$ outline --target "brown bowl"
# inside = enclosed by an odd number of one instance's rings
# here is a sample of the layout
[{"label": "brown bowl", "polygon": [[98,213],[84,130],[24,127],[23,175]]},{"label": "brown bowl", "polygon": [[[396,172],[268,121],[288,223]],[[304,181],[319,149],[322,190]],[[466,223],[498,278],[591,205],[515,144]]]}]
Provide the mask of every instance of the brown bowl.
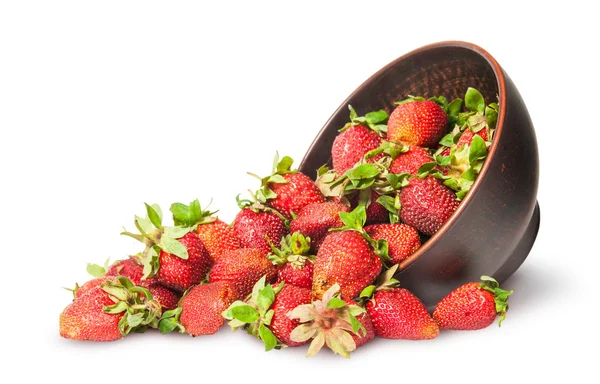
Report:
[{"label": "brown bowl", "polygon": [[472,188],[449,221],[414,254],[400,265],[401,271],[398,276],[402,286],[411,290],[431,309],[453,289],[468,281],[479,281],[480,275],[492,275],[502,284],[523,263],[534,243],[540,223],[540,211],[536,201],[539,167],[537,144],[533,125],[525,105],[516,87],[494,58],[482,48],[466,42],[450,41],[425,46],[400,57],[377,72],[354,91],[335,112],[319,133],[306,154],[299,168],[301,172],[313,176],[322,164],[331,164],[331,148],[338,131],[348,120],[348,104],[352,105],[360,115],[372,110],[384,109],[390,114],[395,102],[409,95],[420,95],[427,97],[443,95],[450,99],[463,96],[469,86],[479,89],[487,101],[498,99],[500,108],[496,132],[487,160]]}]

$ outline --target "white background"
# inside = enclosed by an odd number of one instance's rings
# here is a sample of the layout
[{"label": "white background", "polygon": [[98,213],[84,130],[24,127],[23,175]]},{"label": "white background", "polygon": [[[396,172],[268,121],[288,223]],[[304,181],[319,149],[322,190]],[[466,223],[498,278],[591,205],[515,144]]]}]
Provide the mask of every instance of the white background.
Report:
[{"label": "white background", "polygon": [[[134,379],[200,382],[212,377],[251,381],[315,382],[335,379],[358,382],[414,379],[441,382],[503,382],[555,378],[579,382],[593,373],[598,343],[598,291],[596,287],[598,262],[598,194],[592,183],[597,176],[598,97],[597,22],[593,12],[570,0],[563,5],[496,2],[395,2],[266,4],[245,5],[225,2],[209,6],[197,2],[57,1],[0,3],[0,207],[2,278],[1,351],[11,354],[0,361],[2,375],[20,375],[19,383],[29,379],[84,383]],[[505,324],[478,332],[445,332],[431,342],[377,340],[358,350],[349,361],[324,351],[316,358],[305,359],[303,347],[264,354],[258,340],[225,328],[214,336],[195,338],[177,334],[162,336],[156,333],[134,335],[116,343],[77,343],[58,337],[58,317],[71,295],[60,287],[87,280],[84,264],[123,257],[139,249],[133,240],[119,236],[122,224],[132,228],[133,214],[143,214],[143,201],[167,206],[174,201],[188,202],[198,196],[204,204],[212,198],[223,219],[231,222],[236,212],[235,195],[257,185],[245,172],[268,173],[275,150],[299,160],[327,118],[359,84],[391,60],[425,44],[454,39],[473,42],[490,51],[519,87],[537,129],[541,165],[539,196],[543,219],[538,239],[527,261],[505,286],[516,289]]]}]

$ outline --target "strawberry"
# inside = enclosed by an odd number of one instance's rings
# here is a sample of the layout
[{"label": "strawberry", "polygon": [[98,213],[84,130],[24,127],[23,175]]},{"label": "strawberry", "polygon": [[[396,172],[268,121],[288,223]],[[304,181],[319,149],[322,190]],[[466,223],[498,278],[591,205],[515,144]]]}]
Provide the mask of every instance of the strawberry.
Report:
[{"label": "strawberry", "polygon": [[440,228],[450,217],[457,208],[459,203],[454,193],[439,180],[430,176],[423,178],[412,178],[408,186],[404,187],[401,191],[401,216],[402,222],[410,226],[427,235],[432,235],[437,232]]},{"label": "strawberry", "polygon": [[295,232],[291,235],[288,235],[283,238],[279,249],[273,246],[273,253],[268,256],[269,260],[273,262],[277,267],[277,278],[276,283],[284,282],[298,287],[312,289],[313,271],[313,264],[315,256],[309,254],[311,247],[311,239],[304,236],[299,232]]},{"label": "strawberry", "polygon": [[143,266],[137,262],[135,257],[133,257],[123,260],[119,260],[112,264],[108,269],[104,275],[104,276],[109,277],[124,276],[131,280],[134,284],[139,285],[144,281],[148,280],[149,283],[153,279],[143,279],[144,273]]},{"label": "strawberry", "polygon": [[[370,200],[365,204],[369,204],[366,207],[366,225],[385,223],[389,221],[389,212],[382,204],[377,201],[381,196],[381,195],[374,191],[371,191]],[[352,209],[355,209],[360,203],[360,197],[352,200]]]},{"label": "strawberry", "polygon": [[213,216],[217,211],[211,212],[207,210],[203,210],[197,198],[188,205],[180,203],[175,203],[171,205],[170,210],[173,214],[173,218],[175,225],[185,227],[190,227],[199,237],[213,262],[224,253],[236,249],[240,248],[240,242],[235,233],[233,227]]},{"label": "strawberry", "polygon": [[312,204],[305,207],[299,212],[297,217],[290,223],[290,233],[299,232],[303,235],[310,238],[311,247],[311,251],[316,253],[324,239],[328,233],[329,229],[334,228],[340,228],[344,225],[339,216],[339,212],[349,212],[349,207],[344,204],[331,202]]},{"label": "strawberry", "polygon": [[180,333],[187,333],[193,336],[208,335],[216,333],[225,323],[221,313],[227,309],[235,300],[237,293],[229,283],[222,281],[193,286],[184,296],[176,309],[164,313],[159,323],[159,329],[161,333],[167,333],[177,329]]},{"label": "strawberry", "polygon": [[132,331],[142,331],[148,326],[156,326],[157,319],[161,313],[160,305],[155,301],[149,291],[142,287],[136,286],[123,276],[114,280],[105,279],[100,285],[96,285],[79,294],[71,304],[67,306],[60,316],[60,336],[71,339],[86,341],[111,341],[118,340]]},{"label": "strawberry", "polygon": [[365,230],[373,240],[378,240],[382,239],[386,241],[388,245],[388,255],[393,263],[399,263],[411,255],[420,248],[421,244],[420,237],[418,231],[412,227],[404,224],[380,224],[365,227]]},{"label": "strawberry", "polygon": [[78,286],[76,283],[75,289],[71,290],[73,291],[74,300],[82,296],[92,290],[93,290],[98,287],[108,279],[100,277],[88,281],[81,286]]},{"label": "strawberry", "polygon": [[247,200],[237,200],[242,208],[236,217],[233,224],[233,229],[236,236],[239,239],[241,248],[255,248],[266,254],[270,253],[271,249],[270,243],[279,244],[284,236],[289,233],[286,224],[286,219],[277,212],[263,205],[253,204]]},{"label": "strawberry", "polygon": [[359,346],[373,339],[374,335],[371,327],[367,329],[363,324],[369,325],[369,319],[363,308],[341,299],[339,292],[341,287],[337,284],[333,284],[323,295],[322,300],[316,300],[311,303],[298,306],[289,313],[288,317],[301,323],[290,333],[290,339],[297,343],[303,343],[312,340],[306,356],[310,357],[319,352],[322,347],[326,346],[336,354],[349,358],[351,353]]},{"label": "strawberry", "polygon": [[171,310],[177,307],[179,301],[181,297],[181,294],[160,284],[156,282],[152,282],[147,285],[143,283],[139,285],[146,287],[152,296],[155,301],[158,302],[163,310]]},{"label": "strawberry", "polygon": [[416,175],[421,166],[426,163],[433,162],[434,160],[428,150],[422,147],[412,145],[409,147],[408,151],[399,155],[399,156],[392,160],[389,169],[389,173],[398,174],[407,173],[411,175]]},{"label": "strawberry", "polygon": [[[349,104],[350,114],[350,122],[340,129],[340,133],[335,139],[332,148],[331,153],[333,165],[333,169],[340,175],[344,174],[347,170],[353,168],[358,162],[362,160],[367,153],[378,148],[382,142],[382,132],[385,131],[385,122],[388,116],[386,112],[382,110],[368,113],[363,117],[359,117],[354,109]],[[366,160],[370,163],[380,159],[383,155],[378,155]]]},{"label": "strawberry", "polygon": [[375,243],[363,229],[366,218],[365,208],[360,204],[355,210],[349,213],[340,212],[340,217],[346,226],[336,229],[325,238],[317,254],[314,265],[313,286],[313,297],[317,299],[322,298],[324,293],[335,284],[339,284],[341,296],[346,299],[354,298],[367,286],[373,282],[381,270],[382,263],[375,250],[380,251]]},{"label": "strawberry", "polygon": [[261,180],[261,188],[256,194],[257,201],[270,207],[281,213],[288,220],[292,220],[293,214],[297,214],[304,207],[311,204],[325,202],[325,198],[319,189],[309,177],[291,168],[293,161],[290,157],[286,156],[279,161],[279,155],[277,154],[274,161],[273,171],[271,175],[263,178],[250,174]]},{"label": "strawberry", "polygon": [[[484,141],[488,141],[488,132],[485,128],[475,133],[468,129],[462,133],[455,146],[456,149],[459,149],[466,145],[470,146],[474,137],[476,135],[481,137]],[[446,147],[440,154],[440,156],[449,156],[451,151],[451,147]]]},{"label": "strawberry", "polygon": [[466,330],[475,330],[485,328],[492,324],[498,314],[500,317],[499,326],[504,319],[509,307],[507,303],[508,298],[514,291],[507,291],[500,288],[498,282],[493,278],[486,276],[481,276],[483,283],[473,282],[467,283],[456,289],[438,303],[432,317],[439,325],[441,329]]},{"label": "strawberry", "polygon": [[387,139],[403,143],[407,145],[415,145],[429,148],[436,147],[438,143],[445,133],[448,121],[448,116],[440,106],[433,101],[420,98],[409,98],[398,105],[389,117],[388,126]]},{"label": "strawberry", "polygon": [[216,262],[210,272],[209,277],[210,282],[224,281],[230,283],[237,293],[237,298],[245,298],[251,291],[253,286],[262,276],[266,275],[269,283],[273,281],[276,277],[276,269],[263,252],[257,249],[247,248],[242,248],[223,254]]},{"label": "strawberry", "polygon": [[135,224],[142,234],[133,234],[125,231],[122,234],[132,237],[146,244],[146,248],[140,256],[143,267],[144,274],[143,278],[155,277],[156,282],[174,290],[182,292],[203,280],[212,264],[212,261],[206,249],[196,233],[190,232],[192,228],[178,227],[162,227],[162,214],[160,208],[156,205],[151,206],[146,203],[147,218],[136,217]]},{"label": "strawberry", "polygon": [[264,342],[266,351],[285,346],[294,347],[302,345],[307,341],[299,342],[293,341],[290,336],[292,332],[300,323],[296,320],[291,319],[286,315],[298,306],[310,303],[311,299],[311,289],[302,288],[289,284],[282,283],[272,286],[265,283],[265,276],[255,284],[251,297],[246,302],[236,301],[223,313],[224,317],[229,320],[229,324],[233,330],[240,328],[245,328],[248,332]]}]

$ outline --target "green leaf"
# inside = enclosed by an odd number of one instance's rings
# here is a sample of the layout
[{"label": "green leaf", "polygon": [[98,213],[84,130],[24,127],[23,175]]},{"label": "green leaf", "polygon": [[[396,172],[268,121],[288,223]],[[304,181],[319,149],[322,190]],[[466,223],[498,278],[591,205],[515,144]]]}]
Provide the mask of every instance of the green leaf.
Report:
[{"label": "green leaf", "polygon": [[258,297],[261,290],[265,287],[266,283],[266,275],[264,275],[254,284],[251,296],[254,301],[258,301]]},{"label": "green leaf", "polygon": [[454,134],[450,133],[446,135],[440,140],[439,144],[447,147],[451,147],[454,143]]},{"label": "green leaf", "polygon": [[349,118],[350,116],[350,121],[352,121],[356,119],[358,115],[357,114],[354,108],[350,105],[348,105],[348,107],[350,111]]},{"label": "green leaf", "polygon": [[176,319],[174,318],[162,318],[159,323],[159,332],[162,334],[170,333],[178,327],[178,323]]},{"label": "green leaf", "polygon": [[486,128],[487,122],[486,124],[486,119],[484,116],[480,115],[475,115],[468,118],[467,123],[469,127],[469,128],[472,132],[476,133],[480,131],[485,128]]},{"label": "green leaf", "polygon": [[192,228],[190,227],[164,227],[164,235],[162,236],[166,236],[174,239],[178,239],[184,236],[189,232],[190,232]]},{"label": "green leaf", "polygon": [[352,180],[358,180],[375,178],[380,172],[378,167],[372,164],[362,164],[350,170],[349,178]]},{"label": "green leaf", "polygon": [[330,299],[327,305],[327,308],[330,309],[342,308],[342,307],[346,306],[346,302],[343,300],[335,297],[331,299]]},{"label": "green leaf", "polygon": [[264,316],[271,306],[275,299],[275,294],[271,285],[266,285],[263,289],[259,290],[257,298],[257,305],[261,316]]},{"label": "green leaf", "polygon": [[187,260],[189,256],[187,248],[177,240],[173,238],[162,235],[159,246],[164,251],[170,254],[172,254],[182,259]]},{"label": "green leaf", "polygon": [[293,159],[292,158],[288,156],[284,156],[281,160],[277,165],[276,170],[277,173],[283,174],[288,173],[291,171],[291,167],[293,163]]},{"label": "green leaf", "polygon": [[385,121],[388,117],[388,114],[383,110],[378,110],[380,111],[375,111],[367,113],[365,116],[366,122],[369,124],[378,124]]},{"label": "green leaf", "polygon": [[[146,207],[147,213],[148,218],[154,226],[156,228],[162,228],[161,220],[161,216],[160,209],[157,205],[153,205],[151,206],[146,203],[144,203]],[[158,207],[158,212],[157,210]]]},{"label": "green leaf", "polygon": [[373,294],[376,288],[376,286],[374,285],[370,285],[363,289],[359,296],[359,297],[364,298],[370,298]]},{"label": "green leaf", "polygon": [[265,351],[269,351],[273,349],[277,346],[278,342],[277,338],[274,335],[262,322],[259,328],[259,335],[265,346]]},{"label": "green leaf", "polygon": [[456,192],[456,196],[458,200],[462,200],[464,197],[468,192],[468,190],[463,190]]},{"label": "green leaf", "polygon": [[409,185],[409,181],[410,175],[409,173],[402,173],[400,174],[390,174],[386,175],[386,178],[392,187],[396,190],[398,190]]},{"label": "green leaf", "polygon": [[317,176],[320,177],[326,174],[329,170],[328,166],[325,164],[319,168],[317,172]]},{"label": "green leaf", "polygon": [[351,229],[355,229],[361,231],[366,221],[366,210],[363,205],[359,205],[351,212],[339,212],[339,215],[342,221],[347,227]]},{"label": "green leaf", "polygon": [[396,199],[393,197],[386,195],[381,195],[377,200],[377,202],[386,208],[389,212],[398,214],[398,210],[396,208]]},{"label": "green leaf", "polygon": [[88,263],[86,269],[87,273],[96,278],[98,278],[103,277],[106,273],[106,269],[103,267],[96,264],[92,264]]},{"label": "green leaf", "polygon": [[[366,335],[366,330],[354,315],[350,315],[350,322],[352,329],[353,333],[360,337],[363,337]],[[362,331],[362,336],[359,334],[359,330]]]},{"label": "green leaf", "polygon": [[437,164],[438,164],[443,167],[448,165],[450,163],[452,156],[437,156],[435,157]]},{"label": "green leaf", "polygon": [[224,312],[223,310],[222,315],[225,319],[229,320],[233,320],[234,318],[232,314],[232,309],[238,306],[248,305],[244,302],[239,300],[235,300]]},{"label": "green leaf", "polygon": [[233,318],[246,323],[253,323],[259,319],[259,314],[256,309],[249,305],[246,304],[237,306],[231,308],[231,314]]},{"label": "green leaf", "polygon": [[487,156],[487,148],[484,140],[479,135],[475,135],[472,140],[470,145],[469,156],[469,162],[472,164],[478,160],[483,159]]},{"label": "green leaf", "polygon": [[135,224],[137,229],[145,236],[151,233],[154,229],[155,228],[149,219],[140,217],[139,216],[135,216]]},{"label": "green leaf", "polygon": [[492,108],[490,103],[490,106],[485,107],[485,116],[487,125],[491,128],[495,128],[497,123],[498,115],[498,111]]},{"label": "green leaf", "polygon": [[436,162],[427,162],[429,163],[425,163],[419,167],[417,173],[419,176],[428,174],[430,172],[434,169],[437,164]]},{"label": "green leaf", "polygon": [[268,177],[267,182],[268,183],[284,184],[288,183],[288,179],[287,181],[282,175],[278,174],[275,174]]},{"label": "green leaf", "polygon": [[271,309],[267,311],[264,316],[264,324],[266,325],[270,325],[272,320],[272,318],[274,314],[274,310]]},{"label": "green leaf", "polygon": [[472,168],[471,167],[461,175],[461,179],[462,178],[469,181],[475,181],[476,175]]},{"label": "green leaf", "polygon": [[449,115],[455,116],[459,114],[462,108],[463,100],[459,98],[455,99],[451,102],[451,103],[447,105],[446,109],[446,113]]},{"label": "green leaf", "polygon": [[469,87],[467,90],[465,97],[465,104],[467,108],[471,111],[477,112],[483,114],[485,109],[485,101],[483,97],[480,92],[473,88]]}]

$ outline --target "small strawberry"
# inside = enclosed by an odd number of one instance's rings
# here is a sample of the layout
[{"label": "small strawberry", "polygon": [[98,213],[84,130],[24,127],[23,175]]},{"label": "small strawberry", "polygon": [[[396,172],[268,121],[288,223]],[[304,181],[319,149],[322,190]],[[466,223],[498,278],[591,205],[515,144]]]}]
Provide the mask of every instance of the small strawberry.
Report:
[{"label": "small strawberry", "polygon": [[67,306],[60,316],[60,336],[71,339],[85,341],[111,341],[118,340],[132,331],[142,331],[149,326],[155,327],[161,312],[161,308],[147,289],[135,285],[125,277],[120,277],[114,280],[106,279],[100,284],[86,290],[83,294],[79,294],[71,304]]},{"label": "small strawberry", "polygon": [[298,287],[312,289],[314,255],[310,255],[311,243],[311,239],[304,236],[299,232],[295,232],[291,235],[288,235],[283,238],[279,248],[272,247],[273,254],[268,255],[268,259],[277,267],[277,276],[276,283],[284,282]]},{"label": "small strawberry", "polygon": [[259,250],[266,255],[271,252],[271,243],[275,244],[279,244],[284,236],[288,234],[287,221],[280,213],[259,203],[253,203],[248,200],[240,200],[238,196],[238,204],[242,210],[238,213],[233,222],[233,230],[240,243],[240,248],[254,248]]},{"label": "small strawberry", "polygon": [[432,235],[438,231],[443,224],[447,221],[457,208],[459,204],[455,194],[438,179],[428,176],[422,179],[420,178],[412,178],[408,186],[404,187],[401,191],[401,216],[402,222],[410,226],[427,235]]},{"label": "small strawberry", "polygon": [[261,187],[256,195],[258,202],[266,205],[281,213],[286,219],[290,220],[304,207],[311,204],[325,202],[325,198],[319,189],[309,177],[291,168],[293,161],[290,157],[286,156],[279,161],[278,153],[275,158],[272,174],[264,178],[251,174],[261,180]]},{"label": "small strawberry", "polygon": [[438,303],[432,316],[442,329],[465,330],[475,330],[485,328],[492,324],[499,314],[499,326],[504,319],[509,307],[507,303],[508,298],[514,291],[507,291],[500,288],[498,282],[493,278],[486,276],[481,276],[483,283],[473,282],[465,284],[453,291]]},{"label": "small strawberry", "polygon": [[322,300],[316,300],[311,303],[298,306],[286,315],[291,319],[298,321],[299,325],[291,332],[290,337],[294,342],[303,343],[312,340],[306,356],[311,357],[318,353],[325,345],[336,354],[349,358],[351,353],[359,346],[373,339],[372,328],[367,329],[363,324],[369,325],[369,319],[365,316],[365,310],[359,306],[350,304],[340,298],[339,291],[341,287],[337,284],[333,284],[323,295]]},{"label": "small strawberry", "polygon": [[399,283],[392,277],[397,269],[397,264],[380,277],[379,287],[371,286],[367,287],[361,294],[362,298],[372,297],[366,304],[366,309],[371,318],[377,337],[392,339],[406,339],[411,340],[434,339],[439,333],[439,327],[429,314],[423,303],[407,289],[394,287]]},{"label": "small strawberry", "polygon": [[146,287],[152,296],[155,301],[159,303],[163,311],[175,309],[177,307],[178,303],[181,298],[181,294],[160,284],[156,282],[152,282],[147,285],[143,283],[139,285]]},{"label": "small strawberry", "polygon": [[[386,112],[382,110],[368,113],[363,117],[358,117],[356,112],[349,104],[351,122],[347,124],[340,130],[340,134],[335,139],[331,151],[333,168],[339,175],[343,174],[349,169],[353,168],[369,152],[378,148],[382,141],[381,134],[386,128],[384,123],[388,116]],[[379,160],[382,156],[378,155],[366,160],[372,162]]]},{"label": "small strawberry", "polygon": [[[364,203],[368,205],[366,205],[366,225],[379,224],[389,222],[389,211],[377,200],[382,196],[375,191],[371,191],[370,198],[371,199]],[[355,209],[360,203],[360,198],[352,199],[352,209]]]},{"label": "small strawberry", "polygon": [[349,212],[349,207],[345,204],[330,202],[312,204],[305,207],[299,212],[297,217],[290,223],[290,232],[300,232],[305,236],[310,238],[311,250],[316,253],[324,239],[328,233],[329,229],[334,228],[340,228],[344,225],[339,216],[339,212]]},{"label": "small strawberry", "polygon": [[427,149],[414,145],[409,147],[408,151],[401,154],[392,161],[389,168],[389,173],[398,174],[407,173],[411,175],[416,175],[421,166],[426,163],[433,162],[434,160],[432,156]]},{"label": "small strawberry", "polygon": [[[469,129],[467,129],[462,133],[455,146],[457,150],[462,148],[465,145],[470,146],[474,137],[476,135],[481,137],[484,141],[488,141],[488,130],[484,129],[477,132],[473,132]],[[444,147],[444,150],[440,154],[440,156],[450,156],[451,151],[452,147]]]},{"label": "small strawberry", "polygon": [[382,269],[382,263],[375,251],[380,252],[379,244],[371,239],[363,228],[366,218],[365,208],[360,206],[350,213],[340,212],[340,217],[346,226],[336,229],[325,238],[317,254],[314,265],[313,286],[313,297],[317,299],[322,298],[324,293],[335,284],[339,284],[341,296],[345,299],[355,298],[363,289],[374,281]]},{"label": "small strawberry", "polygon": [[421,244],[419,233],[416,229],[405,224],[379,224],[365,227],[365,230],[373,240],[377,240],[384,239],[388,245],[388,254],[392,262],[396,264],[399,263],[411,255],[420,248]]},{"label": "small strawberry", "polygon": [[272,286],[265,283],[265,276],[254,285],[251,297],[245,301],[235,301],[223,314],[224,318],[228,319],[230,327],[234,330],[242,328],[264,342],[266,351],[285,346],[294,347],[302,345],[307,342],[295,342],[290,338],[290,334],[300,323],[296,320],[291,319],[286,315],[299,305],[308,304],[311,300],[311,293],[309,289],[297,287],[293,285],[282,283]]},{"label": "small strawberry", "polygon": [[230,283],[237,293],[237,298],[242,299],[246,297],[252,290],[253,285],[263,276],[267,276],[267,282],[272,283],[276,277],[276,269],[263,252],[257,249],[247,248],[242,248],[223,254],[216,262],[210,272],[209,277],[210,282],[224,281]]},{"label": "small strawberry", "polygon": [[222,254],[229,251],[240,248],[240,242],[235,233],[233,227],[213,216],[216,212],[201,209],[200,201],[196,199],[188,205],[180,203],[175,203],[171,205],[170,210],[173,214],[173,219],[176,226],[189,227],[197,234],[207,251],[213,263]]},{"label": "small strawberry", "polygon": [[389,117],[387,137],[391,140],[403,143],[407,145],[415,145],[430,148],[436,147],[441,138],[444,136],[448,122],[448,116],[440,106],[434,101],[421,98],[409,98],[398,105]]},{"label": "small strawberry", "polygon": [[193,336],[208,335],[216,333],[225,323],[221,313],[227,309],[235,300],[237,293],[229,283],[222,281],[197,285],[191,288],[183,297],[176,308],[163,314],[159,323],[159,329],[162,334],[177,330],[182,333],[187,333]]},{"label": "small strawberry", "polygon": [[144,267],[138,263],[135,256],[127,259],[117,261],[110,266],[106,271],[104,276],[109,277],[124,276],[131,280],[134,284],[139,285],[144,281],[148,281],[149,284],[153,279],[143,279],[144,273]]},{"label": "small strawberry", "polygon": [[212,264],[212,261],[206,249],[196,233],[190,232],[191,228],[177,227],[163,227],[162,222],[162,212],[157,205],[150,206],[146,204],[148,218],[136,217],[135,224],[141,234],[133,234],[125,231],[121,234],[132,237],[144,243],[146,247],[140,257],[143,267],[144,274],[143,278],[155,277],[156,282],[169,288],[182,292],[203,280]]}]

